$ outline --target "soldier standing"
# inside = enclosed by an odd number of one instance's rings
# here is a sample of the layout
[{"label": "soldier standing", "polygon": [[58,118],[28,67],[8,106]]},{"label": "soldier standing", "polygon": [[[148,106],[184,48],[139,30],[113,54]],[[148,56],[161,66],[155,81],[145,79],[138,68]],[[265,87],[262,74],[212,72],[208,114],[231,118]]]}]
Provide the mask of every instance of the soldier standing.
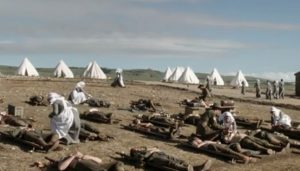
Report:
[{"label": "soldier standing", "polygon": [[211,86],[211,81],[209,76],[207,76],[206,83],[206,88],[211,92],[212,91]]},{"label": "soldier standing", "polygon": [[241,94],[245,95],[245,81],[242,81],[241,83],[242,85],[241,90]]},{"label": "soldier standing", "polygon": [[273,95],[274,99],[278,99],[279,97],[279,86],[277,81],[274,81],[273,84]]},{"label": "soldier standing", "polygon": [[282,78],[279,83],[279,98],[285,99],[284,98],[284,94],[285,96],[284,89],[285,91],[284,87],[284,83],[285,84]]},{"label": "soldier standing", "polygon": [[270,82],[271,81],[267,81],[267,85],[266,94],[266,99],[268,99],[272,100],[272,86]]},{"label": "soldier standing", "polygon": [[260,81],[261,80],[257,79],[255,85],[254,83],[254,87],[256,90],[256,98],[260,98],[261,96],[261,92]]}]

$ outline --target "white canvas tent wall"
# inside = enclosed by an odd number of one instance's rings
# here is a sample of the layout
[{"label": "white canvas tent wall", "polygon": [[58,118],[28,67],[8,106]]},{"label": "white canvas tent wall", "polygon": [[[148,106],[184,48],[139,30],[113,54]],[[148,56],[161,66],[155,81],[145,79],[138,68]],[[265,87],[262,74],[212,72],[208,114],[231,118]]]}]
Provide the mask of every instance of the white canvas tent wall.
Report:
[{"label": "white canvas tent wall", "polygon": [[171,76],[169,77],[168,81],[171,82],[177,82],[181,76],[185,69],[182,67],[176,67],[176,68],[173,72]]},{"label": "white canvas tent wall", "polygon": [[168,67],[165,72],[164,75],[163,79],[162,80],[162,81],[167,82],[172,74],[172,70]]},{"label": "white canvas tent wall", "polygon": [[83,77],[87,78],[102,79],[107,79],[107,77],[104,72],[103,72],[99,66],[96,61],[90,63],[89,64],[83,74]]},{"label": "white canvas tent wall", "polygon": [[246,82],[245,83],[245,86],[248,87],[249,85],[243,74],[241,70],[239,70],[236,75],[233,79],[230,84],[231,86],[238,87],[242,86],[242,81]]},{"label": "white canvas tent wall", "polygon": [[187,67],[181,76],[178,81],[179,83],[188,84],[199,84],[199,82],[200,82],[198,78],[190,67]]},{"label": "white canvas tent wall", "polygon": [[210,77],[211,83],[214,84],[215,84],[216,81],[216,85],[224,85],[224,82],[221,76],[216,68],[214,68],[212,72],[209,77]]},{"label": "white canvas tent wall", "polygon": [[73,73],[68,66],[67,66],[63,60],[61,60],[56,67],[54,72],[54,76],[57,77],[70,78],[74,78],[74,74]]},{"label": "white canvas tent wall", "polygon": [[20,65],[17,70],[17,75],[28,76],[39,76],[39,74],[35,68],[30,61],[26,58],[24,58],[24,59]]}]

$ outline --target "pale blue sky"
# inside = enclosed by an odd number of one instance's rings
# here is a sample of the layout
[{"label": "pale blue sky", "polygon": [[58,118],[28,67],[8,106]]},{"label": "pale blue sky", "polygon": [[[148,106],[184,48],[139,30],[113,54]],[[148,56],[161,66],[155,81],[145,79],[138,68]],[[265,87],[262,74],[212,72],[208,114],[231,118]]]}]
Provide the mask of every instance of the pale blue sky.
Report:
[{"label": "pale blue sky", "polygon": [[178,65],[191,67],[198,72],[210,72],[213,67],[217,67],[221,73],[232,73],[240,69],[248,75],[276,75],[276,73],[287,74],[291,79],[294,72],[300,71],[300,60],[299,56],[300,46],[300,0],[161,0],[67,0],[63,1],[57,0],[46,1],[34,0],[2,0],[0,7],[0,49],[1,65],[18,65],[24,57],[28,57],[36,67],[54,67],[61,58],[70,66],[85,66],[90,60],[97,60],[101,66],[112,68],[149,68],[164,70],[167,66],[174,67]]}]

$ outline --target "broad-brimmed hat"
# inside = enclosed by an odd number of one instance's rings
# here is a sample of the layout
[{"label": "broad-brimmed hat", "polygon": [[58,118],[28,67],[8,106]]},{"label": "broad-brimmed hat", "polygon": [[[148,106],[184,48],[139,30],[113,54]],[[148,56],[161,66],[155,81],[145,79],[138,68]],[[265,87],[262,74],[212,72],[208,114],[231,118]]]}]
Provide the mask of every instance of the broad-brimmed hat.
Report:
[{"label": "broad-brimmed hat", "polygon": [[214,101],[213,105],[210,106],[211,109],[222,109],[222,107],[219,103],[215,102]]},{"label": "broad-brimmed hat", "polygon": [[224,100],[223,100],[221,102],[222,109],[233,109],[236,107],[234,106],[235,104],[233,100],[228,101]]}]

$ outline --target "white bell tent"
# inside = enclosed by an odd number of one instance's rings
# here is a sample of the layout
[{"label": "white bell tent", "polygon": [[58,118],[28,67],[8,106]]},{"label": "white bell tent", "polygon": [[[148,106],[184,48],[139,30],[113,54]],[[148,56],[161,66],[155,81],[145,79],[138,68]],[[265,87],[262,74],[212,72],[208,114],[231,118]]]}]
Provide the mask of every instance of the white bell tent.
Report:
[{"label": "white bell tent", "polygon": [[168,80],[170,82],[178,82],[178,81],[185,69],[183,68],[185,67],[176,67],[176,68],[171,75]]},{"label": "white bell tent", "polygon": [[39,74],[35,68],[30,61],[26,58],[24,58],[24,59],[20,65],[17,70],[17,75],[28,76],[39,76]]},{"label": "white bell tent", "polygon": [[198,78],[195,74],[193,70],[189,67],[187,67],[181,76],[178,81],[179,83],[188,84],[199,84],[200,82]]},{"label": "white bell tent", "polygon": [[73,73],[70,69],[65,63],[62,59],[58,64],[55,69],[54,74],[55,77],[70,78],[74,78],[74,74]]},{"label": "white bell tent", "polygon": [[170,67],[168,67],[165,72],[164,75],[163,79],[162,80],[163,82],[167,82],[172,74],[172,69],[171,71]]},{"label": "white bell tent", "polygon": [[243,74],[241,70],[239,70],[236,75],[231,82],[230,85],[236,87],[241,87],[242,85],[243,80],[245,83],[245,87],[248,87],[249,85]]},{"label": "white bell tent", "polygon": [[209,77],[213,85],[224,85],[224,82],[221,76],[216,68],[215,67]]},{"label": "white bell tent", "polygon": [[85,71],[84,72],[83,77],[87,78],[100,79],[107,79],[107,77],[104,72],[103,72],[95,60],[94,62],[90,62],[88,66],[87,66]]}]

